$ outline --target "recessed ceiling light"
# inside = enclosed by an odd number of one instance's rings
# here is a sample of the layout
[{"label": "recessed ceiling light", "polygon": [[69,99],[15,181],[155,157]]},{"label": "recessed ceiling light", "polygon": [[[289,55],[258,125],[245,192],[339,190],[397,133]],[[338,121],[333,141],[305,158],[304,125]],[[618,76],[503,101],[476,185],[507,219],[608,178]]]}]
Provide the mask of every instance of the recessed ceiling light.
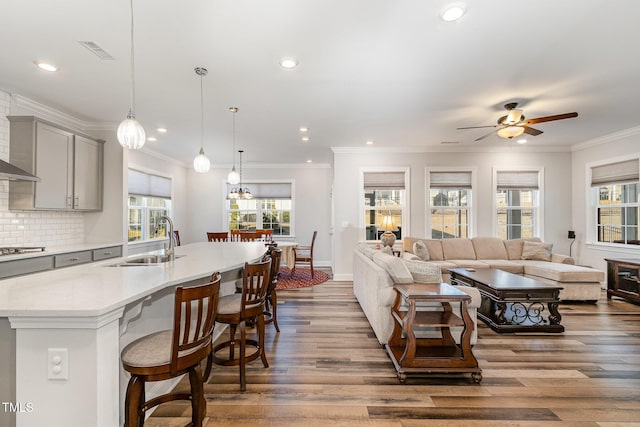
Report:
[{"label": "recessed ceiling light", "polygon": [[36,61],[35,64],[39,69],[50,72],[57,72],[58,68],[54,65],[46,62],[40,61]]},{"label": "recessed ceiling light", "polygon": [[308,128],[306,127],[300,127],[299,130],[301,132],[307,132],[308,130]]},{"label": "recessed ceiling light", "polygon": [[167,131],[167,129],[165,128],[157,128],[157,131],[161,133],[166,133]]},{"label": "recessed ceiling light", "polygon": [[280,64],[283,68],[288,69],[292,69],[298,66],[298,61],[294,58],[289,57],[285,57],[280,60]]},{"label": "recessed ceiling light", "polygon": [[305,162],[310,163],[312,163],[312,161],[313,160],[309,159]]},{"label": "recessed ceiling light", "polygon": [[455,21],[459,19],[464,15],[465,11],[464,7],[460,5],[450,5],[442,11],[441,16],[442,21],[450,22]]},{"label": "recessed ceiling light", "polygon": [[148,137],[147,140],[148,141],[154,142],[157,141],[157,138],[153,137]]},{"label": "recessed ceiling light", "polygon": [[305,136],[301,138],[302,141],[307,142],[311,139],[310,138],[306,136]]},{"label": "recessed ceiling light", "polygon": [[517,142],[519,144],[523,144],[527,143],[527,139],[518,139]]},{"label": "recessed ceiling light", "polygon": [[366,145],[373,145],[373,141],[369,140],[367,142],[366,140]]}]

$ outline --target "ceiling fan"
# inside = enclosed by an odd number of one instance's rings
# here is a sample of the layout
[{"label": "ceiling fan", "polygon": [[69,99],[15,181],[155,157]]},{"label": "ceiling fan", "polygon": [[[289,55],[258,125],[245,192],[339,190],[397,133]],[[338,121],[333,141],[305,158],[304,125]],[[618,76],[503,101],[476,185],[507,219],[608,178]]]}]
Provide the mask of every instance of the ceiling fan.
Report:
[{"label": "ceiling fan", "polygon": [[534,136],[544,133],[537,129],[530,127],[529,125],[546,122],[571,118],[577,117],[579,113],[575,112],[529,119],[525,119],[522,109],[517,109],[517,102],[504,104],[504,107],[509,112],[497,120],[498,125],[463,127],[456,129],[460,130],[467,129],[492,128],[497,129],[474,140],[479,141],[491,135],[495,132],[501,137],[510,139],[521,135],[524,133]]}]

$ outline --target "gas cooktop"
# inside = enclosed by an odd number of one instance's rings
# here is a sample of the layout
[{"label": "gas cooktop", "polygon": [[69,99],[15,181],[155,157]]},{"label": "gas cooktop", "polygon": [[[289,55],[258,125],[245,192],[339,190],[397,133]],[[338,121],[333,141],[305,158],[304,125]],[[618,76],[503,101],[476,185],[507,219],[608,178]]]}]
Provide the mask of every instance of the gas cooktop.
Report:
[{"label": "gas cooktop", "polygon": [[9,255],[29,253],[37,252],[41,252],[45,250],[45,247],[0,247],[0,255]]}]

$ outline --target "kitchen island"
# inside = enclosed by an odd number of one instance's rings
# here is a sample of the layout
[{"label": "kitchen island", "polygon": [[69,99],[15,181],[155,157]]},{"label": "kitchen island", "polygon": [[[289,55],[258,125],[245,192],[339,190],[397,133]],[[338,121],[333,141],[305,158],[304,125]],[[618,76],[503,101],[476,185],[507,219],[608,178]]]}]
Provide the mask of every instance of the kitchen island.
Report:
[{"label": "kitchen island", "polygon": [[[204,283],[215,270],[224,273],[221,294],[234,293],[234,282],[245,262],[259,259],[266,250],[263,242],[235,242],[207,243],[203,242],[175,247],[176,259],[167,263],[150,265],[132,265],[119,258],[101,262],[0,280],[0,346],[5,359],[0,361],[0,378],[8,378],[12,391],[15,383],[15,393],[0,400],[12,403],[11,411],[0,411],[0,426],[15,415],[17,427],[40,425],[54,426],[111,427],[121,425],[122,405],[127,378],[121,370],[120,349],[141,335],[172,327],[172,309],[174,288],[178,285]],[[157,394],[174,384],[158,383]],[[221,334],[220,328],[216,328],[215,334]]]}]

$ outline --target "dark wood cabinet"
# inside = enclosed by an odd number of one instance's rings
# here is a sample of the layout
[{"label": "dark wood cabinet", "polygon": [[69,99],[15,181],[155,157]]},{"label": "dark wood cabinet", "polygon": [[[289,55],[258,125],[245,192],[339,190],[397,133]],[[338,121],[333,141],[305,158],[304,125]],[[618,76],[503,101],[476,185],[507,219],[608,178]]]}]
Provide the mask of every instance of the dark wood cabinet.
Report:
[{"label": "dark wood cabinet", "polygon": [[640,265],[640,259],[604,259],[607,263],[607,297],[609,300],[613,296],[620,297],[637,304],[640,304],[640,283],[639,279]]}]

